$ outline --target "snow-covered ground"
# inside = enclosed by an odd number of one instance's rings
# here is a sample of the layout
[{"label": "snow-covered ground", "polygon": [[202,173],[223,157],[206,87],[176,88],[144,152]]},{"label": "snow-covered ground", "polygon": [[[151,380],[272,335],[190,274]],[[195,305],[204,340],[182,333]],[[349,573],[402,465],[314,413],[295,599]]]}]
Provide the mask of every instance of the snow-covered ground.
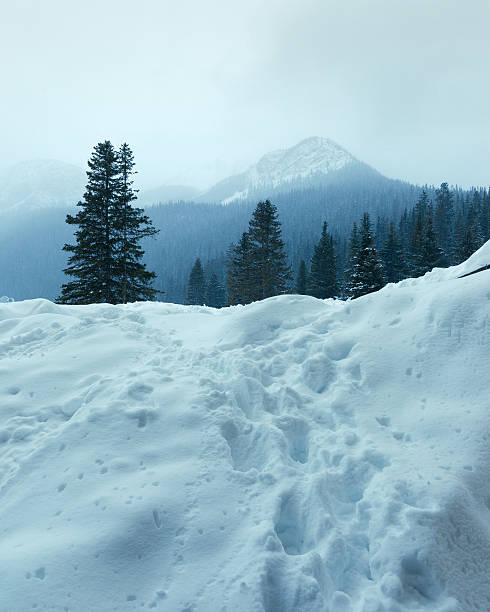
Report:
[{"label": "snow-covered ground", "polygon": [[0,611],[40,610],[80,612],[152,609],[174,612],[277,612],[490,611],[490,391],[490,270],[457,280],[457,275],[490,263],[489,243],[463,265],[385,287],[382,291],[348,303],[285,295],[248,306],[220,310],[155,303],[127,305],[61,306],[42,300],[0,304]]}]

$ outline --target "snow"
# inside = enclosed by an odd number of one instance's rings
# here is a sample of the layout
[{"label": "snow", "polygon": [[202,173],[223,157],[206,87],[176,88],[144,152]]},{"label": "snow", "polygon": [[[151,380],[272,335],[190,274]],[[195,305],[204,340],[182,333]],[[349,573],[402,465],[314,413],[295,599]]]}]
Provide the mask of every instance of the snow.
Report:
[{"label": "snow", "polygon": [[154,609],[176,612],[393,612],[409,610],[442,612],[490,609],[490,492],[488,371],[490,363],[490,269],[461,279],[456,277],[490,262],[490,242],[464,264],[397,284],[350,302],[323,301],[304,296],[281,296],[247,306],[222,309],[155,303],[125,305],[60,306],[41,299],[0,305],[0,432],[1,610],[101,611]]},{"label": "snow", "polygon": [[325,175],[339,170],[356,161],[354,157],[331,139],[319,137],[311,137],[303,140],[291,148],[273,151],[263,156],[258,163],[252,166],[243,175],[241,180],[246,186],[221,201],[222,204],[228,204],[240,199],[246,199],[252,191],[266,187],[273,188],[290,184],[295,181],[307,178],[316,175]]}]

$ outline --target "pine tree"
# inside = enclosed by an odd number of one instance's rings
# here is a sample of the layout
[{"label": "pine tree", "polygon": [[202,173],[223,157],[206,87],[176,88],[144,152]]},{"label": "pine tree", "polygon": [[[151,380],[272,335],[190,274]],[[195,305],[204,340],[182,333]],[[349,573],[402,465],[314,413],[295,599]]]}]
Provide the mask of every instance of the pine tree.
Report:
[{"label": "pine tree", "polygon": [[204,272],[200,259],[197,258],[193,266],[189,277],[187,295],[187,304],[192,305],[205,305],[206,290],[206,286]]},{"label": "pine tree", "polygon": [[412,213],[412,227],[409,239],[408,261],[409,265],[409,271],[410,275],[417,277],[424,274],[427,270],[423,253],[423,244],[427,211],[430,204],[426,191],[424,189]]},{"label": "pine tree", "polygon": [[445,257],[448,262],[451,260],[452,252],[451,254],[452,233],[454,212],[453,195],[449,190],[448,183],[444,182],[436,192],[436,205],[434,219],[434,227],[436,234],[437,241],[444,253]]},{"label": "pine tree", "polygon": [[220,282],[217,275],[213,273],[210,278],[209,282],[207,286],[206,305],[215,308],[223,308],[226,304],[226,298],[225,291],[223,286]]},{"label": "pine tree", "polygon": [[344,286],[343,291],[344,297],[349,297],[351,294],[351,287],[357,282],[356,273],[357,262],[359,257],[360,241],[357,225],[354,221],[349,241],[348,248],[349,252],[347,266],[344,273]]},{"label": "pine tree", "polygon": [[88,180],[83,200],[78,203],[80,209],[75,216],[68,214],[65,222],[79,227],[74,233],[76,245],[65,244],[63,249],[71,254],[64,272],[77,279],[62,285],[62,291],[58,301],[66,304],[111,303],[118,303],[118,284],[114,268],[117,238],[115,224],[118,207],[117,195],[120,187],[120,180],[117,153],[109,140],[96,145],[88,164],[89,168],[87,172]]},{"label": "pine tree", "polygon": [[406,277],[406,264],[402,246],[393,220],[392,219],[389,225],[388,234],[382,252],[383,264],[385,280],[390,283],[396,283]]},{"label": "pine tree", "polygon": [[159,230],[153,227],[152,222],[142,209],[133,207],[130,203],[137,199],[136,192],[132,187],[133,182],[131,177],[134,173],[134,158],[131,150],[125,142],[119,150],[118,163],[120,175],[120,187],[118,195],[118,212],[116,227],[119,239],[117,245],[117,260],[120,283],[120,299],[122,303],[154,299],[157,292],[151,285],[156,274],[147,270],[145,265],[140,261],[144,253],[139,244],[142,239],[157,234]]},{"label": "pine tree", "polygon": [[246,304],[250,303],[259,299],[257,281],[255,271],[253,247],[248,233],[244,232],[239,242],[230,246],[227,257],[226,272],[227,297],[229,305]]},{"label": "pine tree", "polygon": [[249,225],[249,236],[252,247],[254,271],[258,287],[258,299],[264,299],[276,295],[287,293],[288,289],[288,283],[291,279],[290,269],[288,265],[284,245],[281,236],[281,228],[277,213],[277,208],[267,199],[265,202],[259,202],[252,215]]},{"label": "pine tree", "polygon": [[308,273],[305,261],[301,259],[296,281],[296,293],[302,295],[307,295]]},{"label": "pine tree", "polygon": [[442,267],[445,263],[446,260],[444,250],[439,246],[436,233],[433,226],[433,217],[432,206],[429,206],[427,210],[421,248],[421,259],[424,270],[424,273],[431,270],[436,267]]},{"label": "pine tree", "polygon": [[311,262],[310,273],[308,281],[308,294],[321,299],[331,298],[337,295],[338,289],[336,275],[336,260],[332,236],[327,231],[327,222],[323,223],[321,238],[315,248]]},{"label": "pine tree", "polygon": [[369,293],[377,291],[384,286],[383,273],[382,265],[378,260],[371,229],[371,225],[370,218],[368,213],[364,213],[359,234],[359,245],[357,253],[353,262],[353,269],[350,276],[349,287],[349,294],[353,299]]},{"label": "pine tree", "polygon": [[74,304],[101,303],[122,303],[144,299],[153,299],[156,292],[150,285],[156,274],[148,272],[140,260],[144,253],[138,243],[142,238],[154,235],[157,231],[142,210],[133,208],[132,203],[136,198],[136,192],[131,188],[134,163],[132,152],[125,143],[117,153],[110,140],[96,145],[89,161],[88,182],[83,200],[77,204],[81,208],[75,216],[67,215],[66,223],[79,226],[74,234],[76,239],[76,245],[65,244],[63,249],[71,253],[65,273],[78,279],[63,285],[59,302]]}]

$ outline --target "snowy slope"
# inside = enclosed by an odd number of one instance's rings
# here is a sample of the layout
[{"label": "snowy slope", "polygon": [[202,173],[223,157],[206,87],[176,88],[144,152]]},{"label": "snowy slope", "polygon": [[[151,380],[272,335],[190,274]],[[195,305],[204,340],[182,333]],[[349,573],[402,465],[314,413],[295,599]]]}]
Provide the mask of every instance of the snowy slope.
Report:
[{"label": "snowy slope", "polygon": [[200,196],[201,201],[219,201],[226,204],[281,188],[290,189],[294,184],[313,177],[326,176],[354,164],[361,164],[353,156],[335,142],[327,138],[317,137],[310,137],[290,148],[271,152],[263,156],[259,161],[244,172],[227,178],[217,184]]},{"label": "snowy slope", "polygon": [[68,208],[75,205],[82,197],[86,180],[86,173],[79,167],[54,160],[41,159],[21,162],[5,170],[0,173],[0,212],[7,211],[30,211],[38,209],[56,207]]},{"label": "snowy slope", "polygon": [[157,303],[68,307],[41,300],[0,304],[0,525],[0,610],[19,612],[35,609],[73,612],[152,609],[179,612],[313,612],[480,611],[490,609],[490,465],[489,460],[490,270],[461,279],[455,277],[490,262],[490,242],[463,265],[390,286],[377,293],[346,303],[286,295],[243,307],[218,310]]}]

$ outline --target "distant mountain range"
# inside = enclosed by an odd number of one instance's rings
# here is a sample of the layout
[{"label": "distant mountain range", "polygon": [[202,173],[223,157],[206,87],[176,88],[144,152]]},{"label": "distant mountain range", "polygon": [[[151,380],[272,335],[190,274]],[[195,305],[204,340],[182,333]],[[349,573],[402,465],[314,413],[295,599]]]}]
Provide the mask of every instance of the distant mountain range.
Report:
[{"label": "distant mountain range", "polygon": [[77,203],[82,196],[86,182],[86,173],[77,166],[49,159],[41,159],[18,163],[0,173],[0,211],[12,211],[19,212],[50,208],[65,208]]},{"label": "distant mountain range", "polygon": [[[138,201],[143,207],[161,203],[184,201],[229,204],[239,201],[260,199],[320,184],[330,183],[339,180],[345,181],[346,172],[351,180],[355,177],[374,175],[382,178],[378,172],[355,158],[350,153],[328,138],[312,137],[300,142],[293,147],[268,153],[246,171],[226,178],[203,192],[190,186],[166,185],[140,192]],[[48,208],[68,208],[76,204],[82,196],[86,182],[86,173],[77,166],[53,160],[34,160],[20,163],[0,173],[0,211],[23,211]]]}]

